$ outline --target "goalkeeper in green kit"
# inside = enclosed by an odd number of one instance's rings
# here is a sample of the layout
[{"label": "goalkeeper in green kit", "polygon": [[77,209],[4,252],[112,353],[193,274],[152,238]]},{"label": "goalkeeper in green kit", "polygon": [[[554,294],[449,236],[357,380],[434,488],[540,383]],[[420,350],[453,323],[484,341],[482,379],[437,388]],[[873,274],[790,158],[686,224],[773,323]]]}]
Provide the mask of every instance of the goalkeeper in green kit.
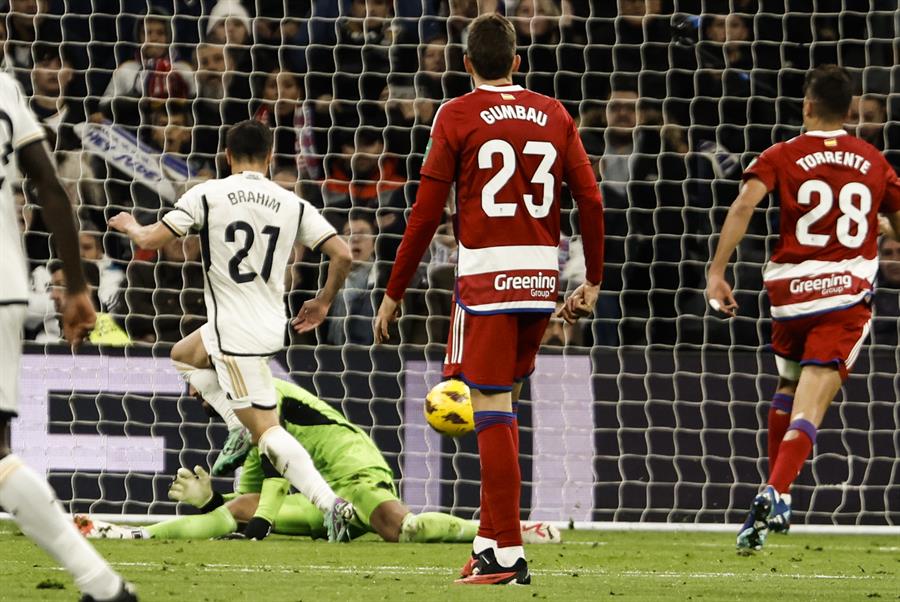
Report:
[{"label": "goalkeeper in green kit", "polygon": [[[477,523],[442,513],[432,512],[415,514],[398,498],[392,472],[378,448],[367,434],[324,401],[297,385],[275,378],[279,415],[284,428],[305,447],[321,475],[337,494],[353,504],[357,515],[348,532],[333,535],[328,539],[347,540],[372,531],[388,542],[471,542],[477,533]],[[209,475],[199,466],[192,471],[180,468],[169,492],[169,498],[200,508],[202,514],[177,517],[148,527],[139,527],[110,524],[82,514],[75,517],[76,525],[87,538],[137,539],[199,539],[229,536],[263,539],[270,533],[321,538],[328,536],[322,512],[300,493],[289,494],[290,484],[262,459],[257,448],[253,447],[245,460],[236,492],[225,495],[213,491]],[[522,522],[522,534],[531,543],[555,543],[561,541],[558,529],[545,522]]]}]

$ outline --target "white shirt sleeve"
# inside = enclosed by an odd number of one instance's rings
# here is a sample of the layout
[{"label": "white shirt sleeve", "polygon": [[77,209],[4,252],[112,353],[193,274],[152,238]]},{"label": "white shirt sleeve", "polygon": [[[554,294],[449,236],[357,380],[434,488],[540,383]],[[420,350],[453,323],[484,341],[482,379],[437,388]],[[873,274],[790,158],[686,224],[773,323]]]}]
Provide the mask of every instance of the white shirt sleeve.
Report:
[{"label": "white shirt sleeve", "polygon": [[27,102],[19,84],[10,77],[10,92],[15,95],[15,109],[9,116],[12,127],[12,147],[17,150],[30,143],[46,137],[45,130],[39,123]]},{"label": "white shirt sleeve", "polygon": [[302,213],[300,219],[298,230],[298,241],[306,247],[312,249],[317,249],[328,239],[337,234],[333,226],[306,200],[300,199]]},{"label": "white shirt sleeve", "polygon": [[196,185],[179,198],[173,210],[163,216],[161,220],[170,230],[178,236],[185,236],[192,230],[200,230],[203,226],[205,217],[202,185]]}]

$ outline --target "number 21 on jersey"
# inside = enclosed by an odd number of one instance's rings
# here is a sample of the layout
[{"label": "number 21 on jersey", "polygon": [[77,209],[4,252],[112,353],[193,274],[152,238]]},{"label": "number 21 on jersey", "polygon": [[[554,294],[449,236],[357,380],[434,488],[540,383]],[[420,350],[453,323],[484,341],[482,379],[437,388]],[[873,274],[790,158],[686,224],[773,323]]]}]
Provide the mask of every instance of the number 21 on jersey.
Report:
[{"label": "number 21 on jersey", "polygon": [[[868,215],[872,207],[872,195],[868,187],[858,182],[850,182],[843,186],[838,193],[838,207],[841,213],[836,223],[836,237],[838,242],[845,247],[854,249],[860,247],[867,237],[869,224]],[[796,226],[796,239],[803,246],[824,247],[831,241],[831,235],[811,233],[810,230],[814,224],[830,212],[834,203],[834,194],[831,186],[821,180],[807,180],[800,186],[797,196],[798,203],[802,206],[813,205],[813,195],[818,196],[818,204],[798,219]],[[851,228],[855,224],[855,233],[851,235]]]},{"label": "number 21 on jersey", "polygon": [[[500,169],[483,187],[481,196],[482,208],[489,217],[513,217],[518,209],[518,203],[514,200],[501,201],[496,199],[497,194],[515,174],[516,162],[515,150],[509,142],[499,139],[493,139],[484,143],[478,150],[478,165],[480,169],[492,169],[494,165],[494,155],[500,155]],[[533,194],[524,194],[522,199],[531,217],[538,219],[548,216],[552,204],[555,186],[555,179],[550,171],[557,157],[557,151],[549,141],[527,141],[522,152],[526,155],[541,156],[541,161],[531,178],[530,183],[542,185],[542,198],[539,204],[534,202]]]}]

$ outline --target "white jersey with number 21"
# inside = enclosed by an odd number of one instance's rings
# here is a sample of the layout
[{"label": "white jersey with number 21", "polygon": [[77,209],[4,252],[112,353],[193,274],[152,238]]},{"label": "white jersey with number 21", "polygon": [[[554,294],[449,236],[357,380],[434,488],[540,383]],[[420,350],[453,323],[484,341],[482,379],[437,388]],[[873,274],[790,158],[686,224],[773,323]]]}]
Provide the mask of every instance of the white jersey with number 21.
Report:
[{"label": "white jersey with number 21", "polygon": [[271,355],[283,349],[287,318],[284,302],[285,271],[295,240],[314,250],[337,232],[311,204],[255,172],[246,171],[220,180],[210,180],[192,188],[176,202],[175,209],[164,216],[162,222],[179,237],[199,230],[206,278],[205,297],[209,324],[204,331],[204,341],[213,334],[220,352],[227,355]]}]

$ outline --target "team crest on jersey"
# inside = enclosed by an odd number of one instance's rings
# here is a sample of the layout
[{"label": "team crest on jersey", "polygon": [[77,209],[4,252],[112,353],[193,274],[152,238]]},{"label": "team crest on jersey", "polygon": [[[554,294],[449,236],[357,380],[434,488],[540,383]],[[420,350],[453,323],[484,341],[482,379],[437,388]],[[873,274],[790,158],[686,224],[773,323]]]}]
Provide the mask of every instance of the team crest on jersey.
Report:
[{"label": "team crest on jersey", "polygon": [[824,142],[824,146],[830,148],[835,147],[839,144],[838,143],[837,139],[832,138],[830,139],[826,139]]}]

